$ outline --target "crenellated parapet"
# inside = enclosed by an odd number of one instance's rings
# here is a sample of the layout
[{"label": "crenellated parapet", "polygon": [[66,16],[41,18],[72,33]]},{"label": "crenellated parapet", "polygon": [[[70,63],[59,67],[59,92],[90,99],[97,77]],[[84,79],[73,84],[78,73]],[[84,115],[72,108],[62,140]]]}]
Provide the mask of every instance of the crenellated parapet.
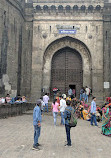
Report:
[{"label": "crenellated parapet", "polygon": [[66,5],[68,4],[64,5],[60,4],[56,5],[52,4],[54,5],[50,5],[44,4],[46,5],[40,4],[34,4],[34,13],[41,14],[45,14],[43,13],[48,14],[63,14],[61,13],[66,14],[81,13],[101,13],[103,10],[103,5],[97,4],[98,5],[94,5],[88,4],[90,5],[81,4],[77,5],[79,4],[71,5],[70,4]]}]

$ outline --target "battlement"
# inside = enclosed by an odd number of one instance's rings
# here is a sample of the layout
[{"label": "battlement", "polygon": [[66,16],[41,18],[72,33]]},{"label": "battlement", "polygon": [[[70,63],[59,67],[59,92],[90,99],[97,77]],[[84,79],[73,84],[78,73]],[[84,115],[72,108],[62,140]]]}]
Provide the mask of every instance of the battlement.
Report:
[{"label": "battlement", "polygon": [[49,5],[37,4],[32,5],[34,6],[34,12],[36,13],[40,13],[38,14],[42,13],[46,13],[44,14],[48,13],[51,14],[51,13],[55,14],[54,13],[56,14],[61,13],[101,13],[103,10],[103,5],[97,4],[99,5],[95,4],[97,5],[93,5],[89,4],[91,5],[85,4],[73,4],[75,5],[70,4],[66,4],[62,5],[58,4],[54,5],[51,5],[47,4]]},{"label": "battlement", "polygon": [[52,4],[57,3],[83,3],[81,4],[86,3],[104,3],[104,0],[67,0],[69,1],[65,0],[26,0],[28,1],[32,1],[34,3],[54,3]]}]

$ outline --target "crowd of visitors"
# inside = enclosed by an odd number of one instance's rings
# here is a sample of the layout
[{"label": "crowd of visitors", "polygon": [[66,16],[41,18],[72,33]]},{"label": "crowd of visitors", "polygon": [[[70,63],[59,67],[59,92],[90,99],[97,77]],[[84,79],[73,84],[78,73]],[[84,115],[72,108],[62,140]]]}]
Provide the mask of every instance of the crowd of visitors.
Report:
[{"label": "crowd of visitors", "polygon": [[7,94],[6,97],[1,97],[0,100],[0,104],[5,104],[10,103],[8,104],[21,103],[27,102],[26,97],[24,96],[20,97],[22,96],[18,95],[16,97],[12,97],[11,99],[10,94]]},{"label": "crowd of visitors", "polygon": [[[58,91],[57,93],[56,91],[56,95],[54,95],[54,101],[52,102],[51,109],[53,113],[54,122],[54,126],[56,126],[57,118],[58,114],[62,115],[61,116],[61,120],[60,125],[65,125],[65,127],[67,142],[65,145],[66,146],[71,146],[71,144],[70,131],[71,127],[69,123],[71,118],[71,110],[77,116],[75,117],[85,120],[90,121],[90,125],[93,126],[95,126],[94,125],[98,127],[98,123],[96,123],[102,121],[102,130],[101,134],[108,136],[111,136],[111,103],[106,103],[102,106],[100,106],[96,105],[96,97],[93,97],[92,100],[91,105],[87,104],[88,100],[88,97],[90,93],[90,90],[87,86],[86,89],[82,88],[80,92],[80,100],[73,96],[72,98],[72,92],[70,88],[68,91],[68,96],[66,96],[66,94],[59,95]],[[37,101],[37,104],[35,108],[34,107],[33,116],[34,134],[34,142],[33,149],[37,149],[38,151],[40,144],[38,143],[38,139],[40,135],[41,125],[41,115],[46,109],[48,113],[48,105],[49,97],[47,93]]]},{"label": "crowd of visitors", "polygon": [[90,88],[86,86],[87,87],[83,88],[85,87],[81,88],[80,93],[80,102],[83,98],[85,102],[88,102],[89,95],[93,94],[92,93],[92,92],[91,88]]}]

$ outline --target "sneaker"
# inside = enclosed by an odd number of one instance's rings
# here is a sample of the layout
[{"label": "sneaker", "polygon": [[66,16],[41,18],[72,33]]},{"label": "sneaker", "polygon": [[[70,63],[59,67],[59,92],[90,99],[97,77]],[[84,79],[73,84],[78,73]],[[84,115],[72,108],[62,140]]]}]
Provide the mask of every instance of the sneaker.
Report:
[{"label": "sneaker", "polygon": [[71,145],[68,144],[63,145],[66,147],[69,146],[71,147],[73,145],[69,144]]},{"label": "sneaker", "polygon": [[37,143],[37,146],[43,146],[41,144]]},{"label": "sneaker", "polygon": [[38,150],[39,152],[40,148],[37,146],[33,146],[32,150]]}]

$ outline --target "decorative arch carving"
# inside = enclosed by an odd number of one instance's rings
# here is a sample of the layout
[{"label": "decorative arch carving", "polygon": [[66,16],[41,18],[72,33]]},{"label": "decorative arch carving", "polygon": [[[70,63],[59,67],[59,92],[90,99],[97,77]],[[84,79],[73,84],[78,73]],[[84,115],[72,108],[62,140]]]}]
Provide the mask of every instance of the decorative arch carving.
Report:
[{"label": "decorative arch carving", "polygon": [[81,6],[81,11],[84,12],[85,12],[86,8],[86,6],[84,5]]},{"label": "decorative arch carving", "polygon": [[88,12],[91,12],[92,13],[94,8],[91,4],[88,8]]},{"label": "decorative arch carving", "polygon": [[53,5],[50,7],[51,11],[56,12],[56,7],[57,6]]},{"label": "decorative arch carving", "polygon": [[44,12],[48,12],[49,7],[46,5],[44,5],[43,8]]},{"label": "decorative arch carving", "polygon": [[73,6],[73,11],[76,12],[74,11],[78,11],[79,7],[76,5]]},{"label": "decorative arch carving", "polygon": [[38,5],[36,7],[36,12],[41,12],[41,7],[42,6]]},{"label": "decorative arch carving", "polygon": [[44,52],[43,63],[43,88],[49,89],[48,88],[50,87],[51,71],[51,62],[54,54],[59,50],[63,48],[68,47],[72,49],[74,49],[78,52],[79,52],[82,58],[83,64],[83,85],[86,86],[86,85],[91,86],[91,68],[92,64],[91,59],[91,55],[89,50],[86,45],[82,42],[78,40],[68,36],[61,38],[51,43],[46,49],[45,54]]},{"label": "decorative arch carving", "polygon": [[69,13],[71,9],[71,6],[67,5],[65,8],[67,13]]},{"label": "decorative arch carving", "polygon": [[60,5],[58,7],[58,12],[62,13],[63,11],[63,7],[64,6]]},{"label": "decorative arch carving", "polygon": [[101,6],[99,5],[96,6],[96,11],[100,11],[101,10]]}]

